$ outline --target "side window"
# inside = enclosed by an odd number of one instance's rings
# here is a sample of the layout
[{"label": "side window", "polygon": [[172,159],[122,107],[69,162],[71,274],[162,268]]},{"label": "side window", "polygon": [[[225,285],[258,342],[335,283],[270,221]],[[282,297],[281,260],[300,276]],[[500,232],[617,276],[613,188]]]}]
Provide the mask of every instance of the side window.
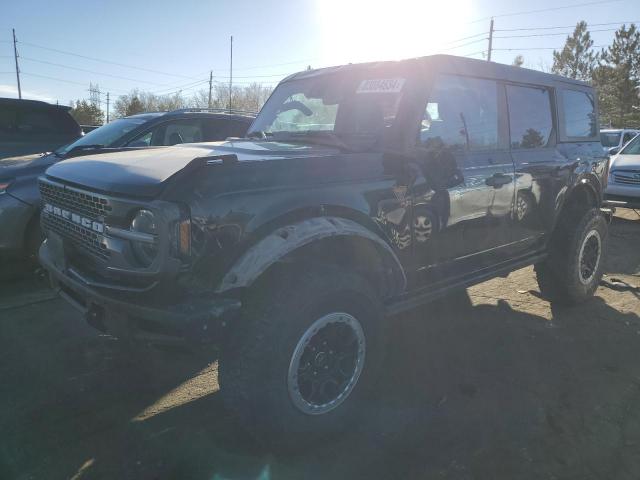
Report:
[{"label": "side window", "polygon": [[635,137],[635,133],[630,132],[626,132],[624,135],[622,144],[624,145],[634,138]]},{"label": "side window", "polygon": [[547,146],[549,142],[553,128],[550,94],[547,89],[541,88],[507,85],[506,88],[509,114],[510,136],[510,144],[512,149],[541,148]]},{"label": "side window", "polygon": [[203,134],[200,120],[195,119],[191,120],[184,120],[168,123],[164,133],[164,139],[162,145],[173,145],[177,144],[199,142],[203,141]]},{"label": "side window", "polygon": [[151,145],[153,134],[155,129],[147,132],[129,142],[128,146],[142,147]]},{"label": "side window", "polygon": [[566,137],[581,138],[592,138],[597,136],[596,124],[595,105],[593,96],[585,92],[573,90],[562,90],[562,102],[564,113],[564,128]]},{"label": "side window", "polygon": [[498,143],[497,86],[495,81],[448,75],[439,75],[435,82],[422,121],[420,133],[420,142],[427,147],[434,146],[446,146],[454,150],[478,150],[497,149]]},{"label": "side window", "polygon": [[206,126],[203,141],[219,141],[224,140],[229,137],[243,137],[248,129],[248,125],[234,120],[227,120],[214,119],[210,120],[205,120]]},{"label": "side window", "polygon": [[16,124],[16,114],[15,110],[11,108],[4,107],[0,109],[0,132],[4,133],[8,133],[14,131]]},{"label": "side window", "polygon": [[53,133],[59,130],[56,126],[53,118],[53,115],[46,112],[38,111],[24,111],[19,113],[17,127],[20,132],[41,133]]}]

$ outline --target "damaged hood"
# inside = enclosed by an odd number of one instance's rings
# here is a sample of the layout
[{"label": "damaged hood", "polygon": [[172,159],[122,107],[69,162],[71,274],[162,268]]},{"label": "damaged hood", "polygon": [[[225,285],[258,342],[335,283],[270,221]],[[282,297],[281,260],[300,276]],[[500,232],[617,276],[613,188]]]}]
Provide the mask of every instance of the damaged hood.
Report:
[{"label": "damaged hood", "polygon": [[322,156],[335,154],[337,149],[330,147],[273,142],[244,140],[231,140],[232,141],[195,144],[184,144],[171,147],[152,148],[78,157],[55,164],[46,171],[46,177],[78,185],[94,191],[142,197],[153,197],[159,195],[169,180],[190,165],[195,159],[220,155],[236,155],[239,162],[313,156]]}]

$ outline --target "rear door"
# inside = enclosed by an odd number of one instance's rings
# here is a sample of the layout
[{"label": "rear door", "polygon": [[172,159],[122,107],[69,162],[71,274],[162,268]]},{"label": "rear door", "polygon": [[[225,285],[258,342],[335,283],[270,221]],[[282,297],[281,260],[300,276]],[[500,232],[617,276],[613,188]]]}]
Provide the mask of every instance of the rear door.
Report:
[{"label": "rear door", "polygon": [[415,182],[413,189],[413,228],[415,260],[422,272],[423,280],[429,282],[465,275],[504,260],[504,251],[510,240],[509,228],[514,194],[514,169],[505,139],[504,89],[494,80],[453,75],[438,75],[431,90],[422,122],[419,141],[424,161],[420,179]]},{"label": "rear door", "polygon": [[557,151],[557,130],[554,105],[554,90],[543,86],[512,84],[505,85],[508,106],[511,155],[515,166],[516,178],[515,186],[516,190],[512,233],[514,242],[511,248],[513,255],[525,254],[542,247],[542,236],[551,229],[558,196],[566,183],[569,172],[567,159]]}]

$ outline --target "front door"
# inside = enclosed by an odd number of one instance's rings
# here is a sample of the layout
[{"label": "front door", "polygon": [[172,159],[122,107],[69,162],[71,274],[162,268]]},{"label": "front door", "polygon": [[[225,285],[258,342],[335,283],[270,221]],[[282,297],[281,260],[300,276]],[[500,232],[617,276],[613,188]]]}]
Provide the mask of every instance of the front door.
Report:
[{"label": "front door", "polygon": [[414,253],[420,283],[436,283],[445,282],[506,260],[506,247],[510,241],[510,223],[513,206],[515,181],[513,165],[505,139],[504,91],[502,86],[491,80],[452,75],[438,75],[432,88],[421,125],[417,166],[418,177],[412,185]]}]

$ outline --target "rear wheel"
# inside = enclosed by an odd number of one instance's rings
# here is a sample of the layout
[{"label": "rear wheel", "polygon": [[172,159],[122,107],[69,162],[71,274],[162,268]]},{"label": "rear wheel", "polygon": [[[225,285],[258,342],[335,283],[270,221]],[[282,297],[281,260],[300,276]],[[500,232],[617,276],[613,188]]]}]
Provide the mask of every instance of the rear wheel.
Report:
[{"label": "rear wheel", "polygon": [[298,274],[282,272],[257,285],[251,295],[244,315],[223,352],[220,368],[221,393],[228,409],[234,412],[246,429],[271,448],[290,450],[304,447],[322,438],[339,433],[361,414],[366,391],[372,386],[383,355],[382,307],[375,293],[363,277],[337,268]]},{"label": "rear wheel", "polygon": [[574,304],[584,301],[593,295],[602,278],[604,257],[606,251],[608,230],[606,220],[598,209],[594,208],[582,213],[574,211],[575,215],[568,215],[561,219],[564,223],[559,225],[560,230],[554,236],[549,247],[549,258],[535,266],[536,275],[541,292],[548,300],[561,304]]}]

